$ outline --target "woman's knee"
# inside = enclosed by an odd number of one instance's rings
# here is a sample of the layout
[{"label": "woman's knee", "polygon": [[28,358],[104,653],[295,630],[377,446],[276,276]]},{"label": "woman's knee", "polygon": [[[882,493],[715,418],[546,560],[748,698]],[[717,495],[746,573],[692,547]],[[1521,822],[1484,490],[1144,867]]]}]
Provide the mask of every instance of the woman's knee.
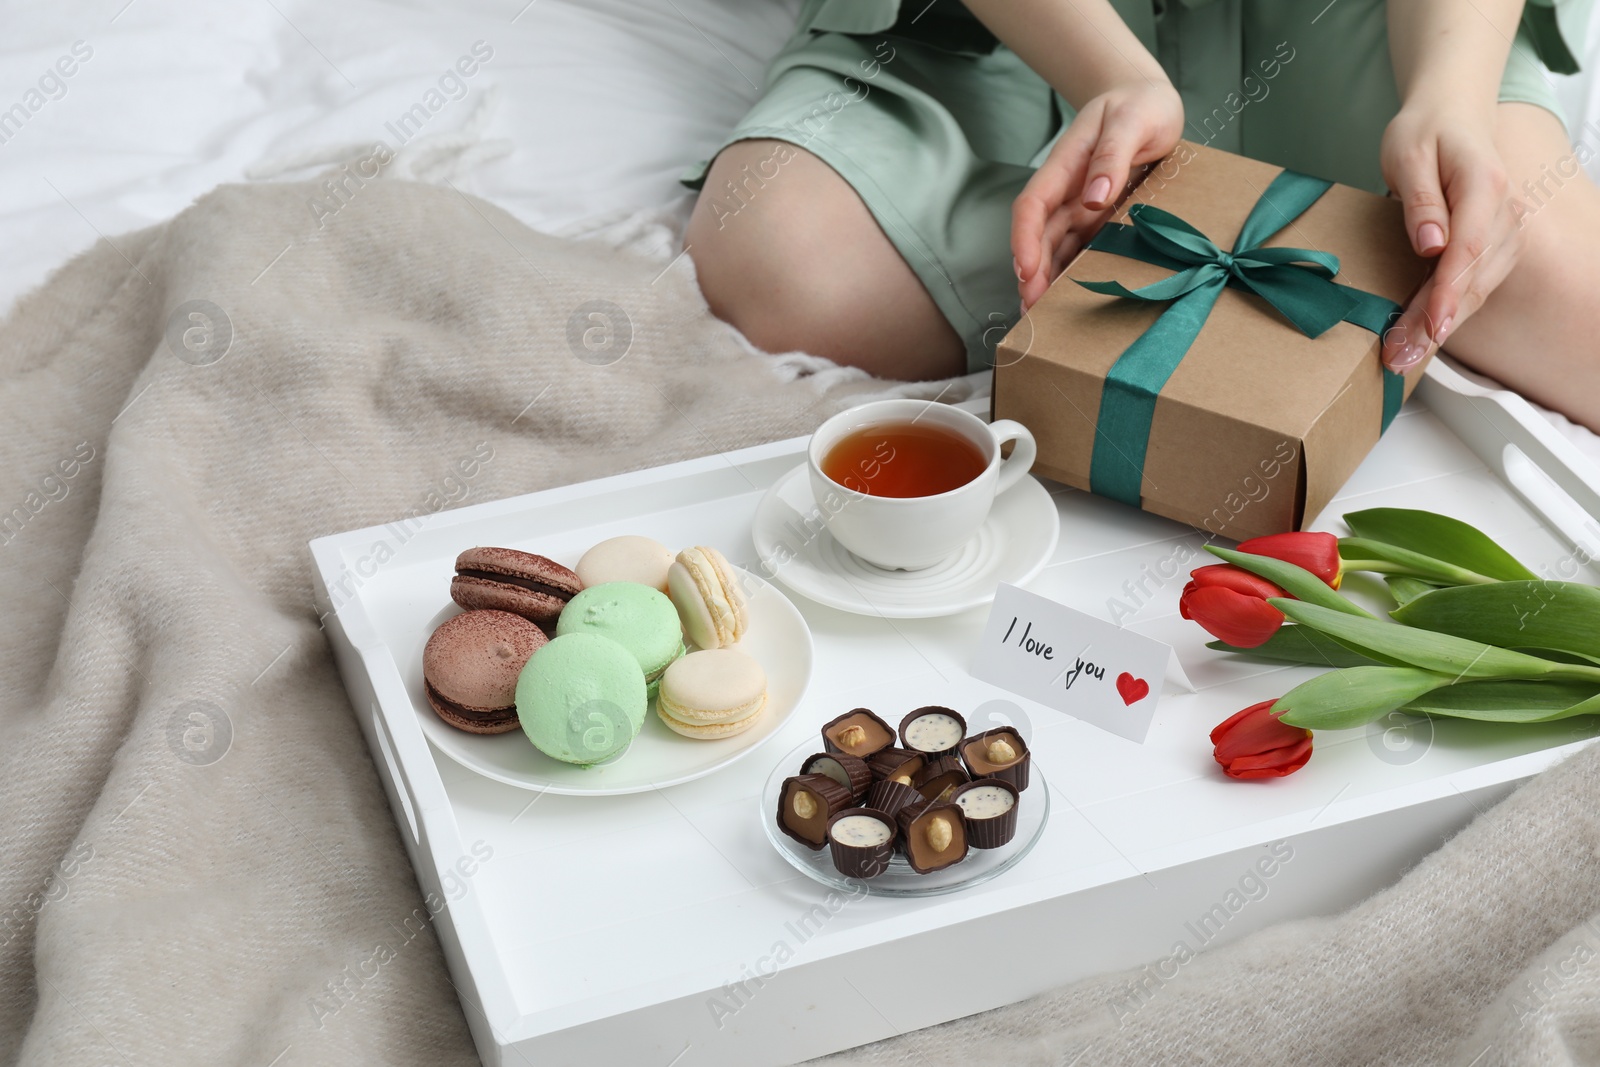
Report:
[{"label": "woman's knee", "polygon": [[1518,313],[1527,313],[1526,298],[1559,298],[1578,288],[1587,293],[1591,289],[1590,272],[1600,261],[1595,245],[1600,235],[1600,189],[1588,178],[1558,122],[1548,112],[1527,105],[1508,114],[1510,121],[1502,121],[1499,140],[1509,174],[1509,191],[1517,219],[1519,253],[1511,275],[1489,298],[1515,297]]},{"label": "woman's knee", "polygon": [[784,141],[739,141],[718,154],[685,233],[685,247],[694,262],[703,294],[712,312],[740,330],[756,346],[770,353],[799,350],[896,378],[944,377],[964,370],[964,346],[853,189],[820,159]]},{"label": "woman's knee", "polygon": [[1531,104],[1501,104],[1496,140],[1508,171],[1519,249],[1513,270],[1485,297],[1482,307],[1450,335],[1445,349],[1454,357],[1531,398],[1600,432],[1600,361],[1595,358],[1594,334],[1600,327],[1600,309],[1590,280],[1600,273],[1600,190],[1579,171],[1577,155],[1553,115]]},{"label": "woman's knee", "polygon": [[699,284],[713,314],[739,328],[751,342],[771,352],[806,347],[797,334],[784,344],[787,335],[806,324],[806,306],[814,300],[817,279],[826,277],[825,264],[820,263],[793,211],[783,209],[791,198],[777,182],[786,175],[763,176],[759,164],[770,157],[759,146],[780,142],[738,142],[721,152],[710,171],[685,233],[685,247],[695,264]]},{"label": "woman's knee", "polygon": [[849,345],[843,324],[856,317],[857,294],[843,281],[850,272],[851,235],[841,222],[843,196],[859,200],[853,190],[816,157],[782,141],[738,141],[719,154],[708,175],[685,236],[685,245],[695,263],[703,292],[713,313],[739,328],[752,343],[768,351],[803,350],[832,357]]}]

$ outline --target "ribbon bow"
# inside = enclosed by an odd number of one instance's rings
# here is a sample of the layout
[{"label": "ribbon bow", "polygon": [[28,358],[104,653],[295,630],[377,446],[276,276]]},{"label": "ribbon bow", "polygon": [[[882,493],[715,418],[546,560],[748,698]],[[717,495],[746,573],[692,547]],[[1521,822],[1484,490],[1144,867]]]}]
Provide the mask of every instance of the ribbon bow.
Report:
[{"label": "ribbon bow", "polygon": [[[1148,204],[1136,204],[1129,210],[1130,225],[1107,223],[1087,247],[1172,268],[1176,274],[1133,290],[1115,281],[1078,281],[1095,293],[1145,301],[1170,302],[1166,310],[1115,362],[1105,377],[1089,484],[1093,492],[1139,506],[1145,457],[1157,397],[1193,343],[1224,288],[1231,287],[1258,294],[1310,339],[1345,320],[1380,334],[1400,309],[1388,299],[1334,283],[1340,260],[1327,252],[1287,247],[1261,247],[1261,243],[1295,219],[1331,187],[1331,182],[1286,170],[1271,183],[1249,213],[1231,251],[1224,251],[1178,216]],[[1403,399],[1404,376],[1385,371],[1384,429]]]}]

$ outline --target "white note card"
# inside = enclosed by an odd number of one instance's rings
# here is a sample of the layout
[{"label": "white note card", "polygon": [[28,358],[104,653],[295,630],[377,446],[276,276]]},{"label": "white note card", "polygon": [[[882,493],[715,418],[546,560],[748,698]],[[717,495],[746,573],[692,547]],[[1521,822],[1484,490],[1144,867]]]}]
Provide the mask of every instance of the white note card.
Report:
[{"label": "white note card", "polygon": [[1000,583],[971,672],[976,677],[1132,741],[1142,744],[1152,723],[1172,649],[1167,645],[1015,586]]}]

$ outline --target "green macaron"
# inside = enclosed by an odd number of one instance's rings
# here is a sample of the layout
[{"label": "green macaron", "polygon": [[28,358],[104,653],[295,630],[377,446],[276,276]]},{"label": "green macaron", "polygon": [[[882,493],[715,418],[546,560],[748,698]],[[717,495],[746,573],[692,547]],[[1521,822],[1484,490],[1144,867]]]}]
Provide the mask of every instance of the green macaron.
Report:
[{"label": "green macaron", "polygon": [[648,703],[643,672],[631,651],[609,638],[596,633],[571,633],[557,636],[535,652],[520,673],[516,688],[516,709],[524,731],[536,748],[555,759],[574,764],[594,764],[624,751],[642,727]]},{"label": "green macaron", "polygon": [[557,635],[580,633],[598,634],[614,640],[634,655],[646,679],[648,698],[657,695],[661,673],[685,651],[680,617],[671,599],[655,588],[636,582],[614,580],[581,590],[563,609],[556,626]]}]

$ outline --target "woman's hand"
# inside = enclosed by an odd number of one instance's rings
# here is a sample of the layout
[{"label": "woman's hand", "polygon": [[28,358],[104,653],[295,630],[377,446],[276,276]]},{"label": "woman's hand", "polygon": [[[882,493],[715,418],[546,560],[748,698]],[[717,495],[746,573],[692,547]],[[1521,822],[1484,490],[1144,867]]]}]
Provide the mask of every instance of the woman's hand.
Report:
[{"label": "woman's hand", "polygon": [[1404,105],[1385,131],[1380,156],[1383,173],[1391,192],[1403,202],[1406,229],[1417,254],[1438,257],[1432,274],[1383,340],[1383,362],[1392,369],[1401,372],[1413,366],[1479,308],[1512,269],[1522,248],[1521,218],[1508,187],[1506,168],[1493,139],[1493,110],[1423,103]]},{"label": "woman's hand", "polygon": [[1174,150],[1184,123],[1182,100],[1169,82],[1139,82],[1104,92],[1086,102],[1014,202],[1012,246],[1024,311],[1040,298],[1051,282],[1111,213],[1134,168],[1160,160]]}]

